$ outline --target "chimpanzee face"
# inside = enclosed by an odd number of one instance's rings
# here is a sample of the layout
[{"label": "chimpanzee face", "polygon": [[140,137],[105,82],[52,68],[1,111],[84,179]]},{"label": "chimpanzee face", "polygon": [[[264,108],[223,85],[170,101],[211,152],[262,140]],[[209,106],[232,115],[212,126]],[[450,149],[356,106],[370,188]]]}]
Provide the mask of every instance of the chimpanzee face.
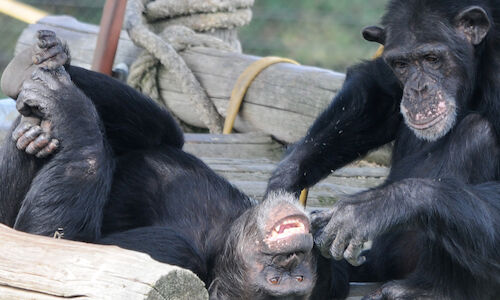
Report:
[{"label": "chimpanzee face", "polygon": [[315,269],[314,258],[312,254],[313,240],[309,230],[310,226],[309,220],[303,209],[290,201],[285,200],[283,195],[273,195],[256,208],[257,234],[251,239],[246,240],[247,246],[243,249],[246,265],[248,269],[248,277],[251,284],[251,289],[257,291],[263,291],[265,296],[290,299],[307,299],[315,283]]},{"label": "chimpanzee face", "polygon": [[276,194],[270,196],[264,201],[248,210],[236,220],[232,224],[223,254],[216,263],[215,278],[208,290],[212,299],[250,299],[254,300],[275,299],[288,299],[301,300],[308,299],[315,283],[315,275],[316,269],[315,258],[312,252],[313,243],[308,216],[305,212],[296,202],[293,196],[289,194]]},{"label": "chimpanzee face", "polygon": [[463,108],[466,104],[468,96],[467,90],[475,79],[475,69],[477,65],[475,54],[475,47],[480,44],[487,34],[490,27],[490,23],[487,14],[481,7],[472,6],[463,10],[448,24],[444,22],[445,18],[434,15],[429,11],[420,14],[410,13],[413,19],[407,20],[400,16],[396,17],[386,16],[389,21],[384,29],[374,26],[364,28],[363,35],[368,40],[378,42],[385,45],[383,57],[403,86],[403,96],[400,108],[406,124],[419,138],[430,141],[435,141],[447,134],[454,125],[459,108]]},{"label": "chimpanzee face", "polygon": [[388,49],[384,54],[384,58],[404,87],[400,110],[408,127],[413,130],[416,136],[425,140],[434,141],[445,135],[454,125],[457,112],[457,99],[461,86],[461,78],[458,66],[452,51],[445,44],[435,43],[427,43],[423,44],[413,44]]}]

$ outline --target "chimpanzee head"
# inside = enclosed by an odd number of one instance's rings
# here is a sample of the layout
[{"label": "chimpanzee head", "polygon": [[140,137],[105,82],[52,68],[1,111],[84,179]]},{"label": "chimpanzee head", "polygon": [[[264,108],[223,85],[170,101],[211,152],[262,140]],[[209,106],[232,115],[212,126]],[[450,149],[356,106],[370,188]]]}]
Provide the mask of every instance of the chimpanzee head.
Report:
[{"label": "chimpanzee head", "polygon": [[366,40],[378,42],[384,46],[383,58],[393,71],[404,87],[400,109],[407,126],[420,138],[430,141],[434,141],[446,135],[455,123],[459,108],[464,108],[470,100],[476,78],[476,71],[480,56],[480,52],[491,26],[490,18],[485,8],[470,3],[479,1],[417,0],[392,0],[383,19],[383,27],[371,26],[362,30]]},{"label": "chimpanzee head", "polygon": [[216,261],[215,277],[209,289],[211,299],[308,299],[315,283],[315,259],[312,253],[313,239],[309,231],[310,225],[308,217],[302,208],[295,203],[295,199],[292,195],[284,194],[275,194],[269,196],[265,201],[248,210],[236,220],[231,227],[226,229],[231,231],[223,252]]}]

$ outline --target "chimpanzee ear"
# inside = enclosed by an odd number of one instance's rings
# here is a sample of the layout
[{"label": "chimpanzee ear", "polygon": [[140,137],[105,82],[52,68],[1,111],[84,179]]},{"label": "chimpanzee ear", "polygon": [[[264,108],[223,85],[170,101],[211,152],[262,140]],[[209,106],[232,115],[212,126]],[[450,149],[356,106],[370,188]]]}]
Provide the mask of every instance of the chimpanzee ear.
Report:
[{"label": "chimpanzee ear", "polygon": [[478,45],[484,39],[488,32],[491,26],[491,24],[487,14],[485,10],[478,6],[471,6],[464,9],[456,18],[456,28],[465,35],[470,42],[474,45]]},{"label": "chimpanzee ear", "polygon": [[383,45],[385,44],[385,31],[383,28],[376,26],[367,26],[369,27],[365,27],[362,31],[362,34],[365,40],[369,41],[376,42]]}]

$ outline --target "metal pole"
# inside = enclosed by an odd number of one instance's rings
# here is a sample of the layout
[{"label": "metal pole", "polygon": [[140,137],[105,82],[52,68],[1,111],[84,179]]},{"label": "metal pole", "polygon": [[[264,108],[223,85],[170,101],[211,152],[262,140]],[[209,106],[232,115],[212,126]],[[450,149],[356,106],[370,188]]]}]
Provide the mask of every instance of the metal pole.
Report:
[{"label": "metal pole", "polygon": [[94,54],[92,66],[92,70],[106,74],[111,75],[115,55],[123,23],[125,10],[127,1],[125,0],[106,0],[100,24],[100,28],[96,48]]}]

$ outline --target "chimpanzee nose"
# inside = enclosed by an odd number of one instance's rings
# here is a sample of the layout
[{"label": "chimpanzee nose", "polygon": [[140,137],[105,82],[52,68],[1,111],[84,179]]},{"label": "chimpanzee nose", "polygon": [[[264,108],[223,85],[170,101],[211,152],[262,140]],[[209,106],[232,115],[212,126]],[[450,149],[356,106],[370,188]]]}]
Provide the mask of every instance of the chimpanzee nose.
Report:
[{"label": "chimpanzee nose", "polygon": [[304,253],[298,252],[294,253],[292,253],[284,255],[280,255],[274,258],[272,263],[282,268],[287,270],[291,270],[297,267],[297,266],[304,258]]},{"label": "chimpanzee nose", "polygon": [[418,81],[414,81],[416,82],[411,82],[409,86],[412,92],[420,94],[424,93],[428,91],[428,84],[424,82]]}]

